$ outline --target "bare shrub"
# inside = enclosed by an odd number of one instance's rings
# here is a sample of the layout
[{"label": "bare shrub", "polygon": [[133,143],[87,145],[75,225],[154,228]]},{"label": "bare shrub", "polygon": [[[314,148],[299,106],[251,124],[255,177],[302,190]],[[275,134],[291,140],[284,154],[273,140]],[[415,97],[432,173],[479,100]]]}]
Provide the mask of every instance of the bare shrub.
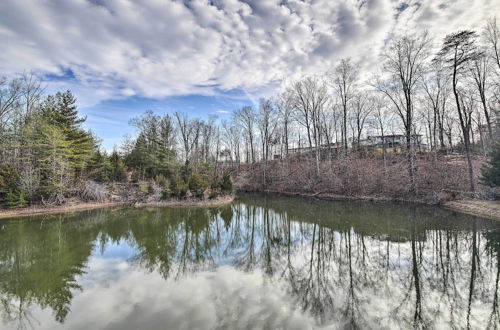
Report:
[{"label": "bare shrub", "polygon": [[151,194],[153,199],[156,201],[160,201],[163,195],[163,193],[164,189],[158,184],[155,183],[150,186],[150,188]]},{"label": "bare shrub", "polygon": [[[418,199],[431,202],[439,202],[438,195],[445,190],[460,190],[464,191],[468,189],[467,179],[467,167],[464,157],[449,159],[440,156],[436,161],[424,156],[416,158],[416,181],[417,195],[412,194],[404,155],[390,155],[386,167],[382,158],[377,155],[366,156],[358,153],[353,153],[348,155],[340,155],[332,159],[322,160],[320,166],[320,177],[316,175],[315,162],[305,157],[298,157],[289,159],[273,161],[269,163],[266,189],[271,191],[315,194],[322,193],[338,194],[348,196],[368,196],[401,199]],[[262,189],[261,178],[261,166],[252,168],[247,168],[244,181],[238,183],[240,189],[257,191]],[[479,166],[482,161],[476,160],[475,167]]]},{"label": "bare shrub", "polygon": [[108,189],[104,184],[100,184],[93,181],[86,181],[83,185],[79,193],[80,199],[87,201],[94,201],[101,202],[107,199],[109,195]]}]

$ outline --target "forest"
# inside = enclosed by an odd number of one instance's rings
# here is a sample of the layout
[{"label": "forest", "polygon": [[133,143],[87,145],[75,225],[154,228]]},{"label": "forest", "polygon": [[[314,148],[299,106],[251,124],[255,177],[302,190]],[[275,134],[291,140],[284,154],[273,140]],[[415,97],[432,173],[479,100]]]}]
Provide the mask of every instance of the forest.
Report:
[{"label": "forest", "polygon": [[494,198],[500,185],[500,32],[496,18],[491,18],[480,31],[463,30],[448,35],[442,40],[435,40],[425,32],[405,35],[390,41],[375,73],[359,71],[360,63],[350,58],[341,59],[334,68],[326,68],[322,76],[306,76],[293,81],[285,81],[279,94],[259,100],[259,105],[236,109],[228,120],[210,116],[206,119],[192,118],[186,113],[156,114],[149,111],[129,123],[137,129],[134,137],[125,137],[123,143],[110,152],[102,148],[98,137],[84,127],[85,117],[78,113],[76,97],[69,91],[46,95],[44,82],[34,73],[25,73],[14,79],[0,78],[0,205],[6,209],[38,204],[49,205],[63,204],[70,198],[102,201],[110,198],[110,183],[136,184],[139,189],[159,200],[190,197],[209,198],[231,193],[235,187],[242,190],[317,193],[322,192],[351,196],[379,196],[436,202],[463,193],[482,198]]}]

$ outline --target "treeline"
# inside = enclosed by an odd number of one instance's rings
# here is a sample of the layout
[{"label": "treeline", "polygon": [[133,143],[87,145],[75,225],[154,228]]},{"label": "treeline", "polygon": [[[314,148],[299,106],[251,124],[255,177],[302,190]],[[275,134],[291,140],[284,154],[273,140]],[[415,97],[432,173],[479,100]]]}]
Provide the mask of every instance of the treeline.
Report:
[{"label": "treeline", "polygon": [[148,111],[141,116],[132,120],[131,124],[136,127],[138,133],[136,139],[126,138],[121,148],[125,165],[131,170],[131,181],[149,180],[162,187],[162,193],[164,197],[174,196],[181,197],[192,195],[200,197],[208,192],[211,197],[232,192],[233,188],[230,173],[218,169],[218,158],[220,143],[219,130],[214,118],[204,121],[200,119],[190,119],[187,114],[176,113],[172,116],[167,114],[160,116]]},{"label": "treeline", "polygon": [[[0,200],[3,205],[14,207],[36,202],[49,203],[61,202],[70,195],[77,195],[81,182],[149,181],[149,189],[163,196],[215,195],[232,190],[231,173],[244,185],[248,183],[261,189],[281,189],[280,184],[293,184],[298,189],[331,191],[344,194],[373,194],[387,188],[388,183],[372,180],[373,175],[399,186],[392,194],[416,196],[422,193],[422,184],[431,193],[435,187],[475,191],[479,172],[478,162],[490,155],[482,170],[482,184],[499,186],[500,154],[498,125],[500,104],[500,32],[495,18],[489,20],[481,31],[460,31],[449,35],[440,43],[433,41],[427,33],[404,35],[390,41],[381,57],[381,65],[376,74],[360,72],[360,64],[348,58],[340,60],[334,68],[326,68],[323,76],[309,76],[285,84],[281,92],[273,98],[261,99],[257,108],[247,106],[234,111],[230,119],[219,121],[215,116],[203,120],[180,113],[160,115],[148,112],[130,122],[138,130],[135,138],[127,138],[121,146],[109,154],[100,149],[98,138],[81,126],[86,119],[78,115],[74,96],[67,92],[45,97],[41,82],[32,75],[24,75],[16,80],[0,80]],[[378,136],[377,148],[381,150],[380,158],[367,146],[368,136]],[[399,135],[403,137],[397,148],[385,141],[385,137]],[[370,188],[354,189],[353,185],[374,182]],[[458,155],[451,163],[442,155]],[[436,176],[427,176],[426,171],[436,171]],[[464,177],[468,177],[467,186],[463,187]],[[397,149],[402,155],[389,154]],[[418,157],[419,152],[429,157]]]},{"label": "treeline", "polygon": [[406,191],[413,195],[419,195],[417,152],[426,152],[436,162],[441,155],[460,154],[464,156],[468,185],[467,190],[475,191],[478,173],[474,158],[483,158],[493,152],[492,161],[483,168],[483,184],[500,185],[499,179],[492,180],[499,168],[498,161],[498,120],[500,105],[500,34],[496,18],[491,18],[480,32],[464,30],[447,35],[442,42],[432,40],[427,33],[404,35],[390,41],[381,57],[381,65],[374,74],[360,72],[361,64],[348,58],[340,60],[336,66],[328,69],[323,76],[310,76],[287,84],[282,92],[274,98],[261,100],[257,110],[248,106],[236,111],[232,119],[222,124],[225,140],[223,154],[231,162],[261,163],[262,167],[257,168],[259,180],[264,188],[272,183],[278,169],[269,174],[268,162],[273,159],[290,159],[290,154],[305,153],[313,159],[317,184],[325,180],[321,162],[325,151],[344,157],[364,151],[370,143],[367,136],[377,136],[382,142],[376,146],[382,149],[383,167],[387,165],[387,153],[395,147],[384,140],[387,136],[400,135],[404,137],[399,146],[405,156],[406,178]]},{"label": "treeline", "polygon": [[[161,198],[195,196],[215,197],[232,191],[232,182],[229,173],[218,172],[213,160],[213,155],[218,153],[210,148],[216,128],[213,121],[206,122],[196,121],[196,125],[180,114],[176,114],[176,122],[168,115],[161,117],[148,112],[131,122],[138,130],[138,138],[126,140],[120,151],[115,149],[109,154],[100,149],[100,140],[90,131],[84,129],[82,125],[86,119],[78,114],[75,97],[70,91],[59,92],[54,95],[44,95],[44,88],[41,81],[30,73],[11,81],[0,79],[0,207],[14,208],[36,203],[49,204],[61,204],[71,197],[100,200],[109,195],[106,186],[94,183],[145,181],[149,184],[139,186],[146,192],[158,194]],[[186,137],[185,145],[187,150],[185,159],[179,159],[177,149],[177,132]],[[192,142],[191,137],[193,133],[197,134]]]},{"label": "treeline", "polygon": [[97,139],[88,131],[84,130],[81,126],[85,119],[78,116],[75,99],[71,92],[58,93],[54,95],[43,96],[43,88],[40,81],[31,75],[25,75],[21,78],[8,82],[4,79],[0,81],[0,200],[8,207],[16,207],[23,206],[32,201],[60,201],[76,180],[80,180],[94,163],[94,155],[98,147]]}]

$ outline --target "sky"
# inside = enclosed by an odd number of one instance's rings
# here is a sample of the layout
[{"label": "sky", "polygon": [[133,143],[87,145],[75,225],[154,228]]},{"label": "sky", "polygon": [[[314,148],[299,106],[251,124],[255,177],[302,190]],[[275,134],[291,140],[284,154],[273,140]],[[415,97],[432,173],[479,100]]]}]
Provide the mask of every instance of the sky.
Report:
[{"label": "sky", "polygon": [[489,17],[500,16],[500,0],[422,0],[418,1],[376,0],[107,0],[0,0],[0,76],[13,77],[24,72],[33,72],[45,81],[48,92],[70,89],[77,96],[80,113],[87,116],[86,126],[103,139],[103,147],[109,149],[119,144],[125,134],[134,134],[128,121],[149,109],[159,114],[181,111],[202,119],[214,114],[222,119],[230,117],[232,111],[246,105],[256,105],[260,97],[273,96],[286,83],[305,75],[322,75],[331,70],[340,58],[351,57],[366,73],[379,66],[381,53],[389,40],[397,35],[427,30],[438,45],[446,34],[463,29],[475,29],[480,31]]}]

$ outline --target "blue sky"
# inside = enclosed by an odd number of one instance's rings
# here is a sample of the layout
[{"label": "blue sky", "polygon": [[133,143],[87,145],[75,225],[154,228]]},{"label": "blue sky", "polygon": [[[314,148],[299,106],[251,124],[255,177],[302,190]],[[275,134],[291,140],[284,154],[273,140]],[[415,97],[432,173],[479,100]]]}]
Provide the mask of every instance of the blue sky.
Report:
[{"label": "blue sky", "polygon": [[390,39],[401,34],[428,31],[438,47],[446,34],[464,29],[480,30],[489,17],[500,16],[500,2],[496,0],[335,0],[120,0],[0,0],[0,75],[11,79],[24,72],[32,72],[46,80],[48,92],[69,89],[76,95],[81,112],[89,117],[86,125],[103,138],[104,148],[109,149],[121,141],[123,135],[133,131],[128,125],[129,120],[147,110],[159,113],[183,111],[194,117],[206,118],[210,114],[229,117],[225,111],[232,111],[246,105],[256,104],[259,98],[274,95],[285,85],[307,75],[328,76],[340,59],[350,57],[367,76],[380,68],[380,57]]},{"label": "blue sky", "polygon": [[80,111],[83,115],[87,116],[86,127],[92,129],[102,140],[102,147],[107,150],[112,150],[115,144],[118,148],[122,141],[124,136],[128,134],[133,135],[135,131],[129,124],[130,119],[139,116],[145,112],[150,110],[158,114],[172,114],[177,111],[188,113],[190,116],[205,119],[211,116],[215,116],[220,120],[229,119],[233,110],[249,105],[253,107],[253,103],[239,91],[232,91],[216,96],[192,95],[178,96],[174,96],[163,99],[158,99],[139,97],[131,97],[119,100],[105,100],[93,105],[81,107]]}]

